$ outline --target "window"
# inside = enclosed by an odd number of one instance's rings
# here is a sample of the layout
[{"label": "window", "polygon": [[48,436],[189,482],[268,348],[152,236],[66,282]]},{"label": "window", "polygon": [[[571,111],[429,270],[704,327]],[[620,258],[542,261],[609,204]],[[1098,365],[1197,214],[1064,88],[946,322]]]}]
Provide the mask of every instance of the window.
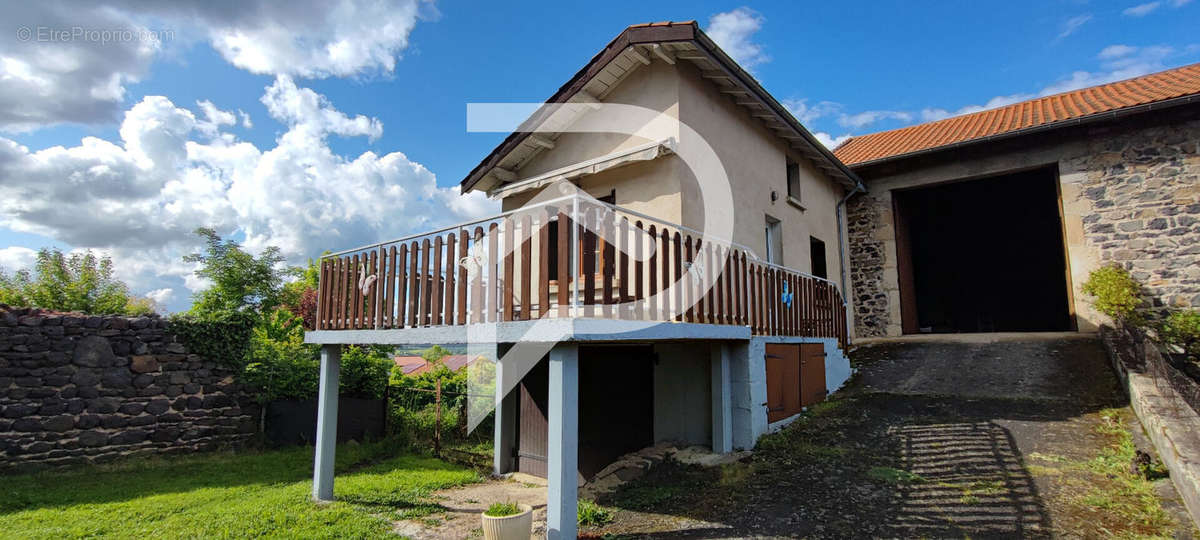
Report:
[{"label": "window", "polygon": [[826,252],[825,242],[814,237],[810,237],[811,274],[821,278],[828,278]]},{"label": "window", "polygon": [[797,205],[801,203],[800,174],[799,164],[788,159],[786,167],[787,192],[789,201]]},{"label": "window", "polygon": [[768,215],[766,216],[765,231],[766,255],[767,261],[776,264],[782,265],[782,252],[781,221]]}]

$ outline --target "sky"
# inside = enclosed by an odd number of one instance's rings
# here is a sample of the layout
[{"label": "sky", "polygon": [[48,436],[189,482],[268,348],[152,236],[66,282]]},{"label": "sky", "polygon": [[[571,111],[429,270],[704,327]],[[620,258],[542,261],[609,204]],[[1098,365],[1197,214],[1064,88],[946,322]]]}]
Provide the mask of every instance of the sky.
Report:
[{"label": "sky", "polygon": [[851,136],[890,129],[1200,62],[1200,3],[1188,0],[940,2],[609,2],[598,3],[309,0],[222,2],[193,1],[2,2],[0,21],[0,268],[10,272],[30,266],[37,249],[90,250],[112,257],[118,277],[166,311],[187,310],[193,293],[207,285],[181,257],[200,248],[194,229],[208,226],[256,251],[276,245],[293,265],[320,254],[428,230],[495,212],[498,206],[477,193],[460,197],[456,185],[503,138],[503,134],[466,132],[466,103],[544,101],[628,24],[693,19],[829,147]]}]

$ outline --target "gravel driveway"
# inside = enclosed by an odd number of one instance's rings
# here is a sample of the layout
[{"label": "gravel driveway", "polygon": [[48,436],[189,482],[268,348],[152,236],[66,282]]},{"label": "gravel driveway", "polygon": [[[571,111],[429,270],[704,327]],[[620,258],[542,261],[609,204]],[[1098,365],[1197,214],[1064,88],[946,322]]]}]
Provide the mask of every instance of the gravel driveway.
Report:
[{"label": "gravel driveway", "polygon": [[877,342],[857,348],[850,357],[860,372],[849,386],[779,433],[762,438],[754,455],[738,463],[711,470],[668,462],[600,502],[615,509],[616,521],[587,534],[639,537],[1025,537],[1188,536],[1193,534],[1170,483],[1152,463],[1139,468],[1131,463],[1139,448],[1147,448],[1096,337],[1077,334],[954,336]]}]

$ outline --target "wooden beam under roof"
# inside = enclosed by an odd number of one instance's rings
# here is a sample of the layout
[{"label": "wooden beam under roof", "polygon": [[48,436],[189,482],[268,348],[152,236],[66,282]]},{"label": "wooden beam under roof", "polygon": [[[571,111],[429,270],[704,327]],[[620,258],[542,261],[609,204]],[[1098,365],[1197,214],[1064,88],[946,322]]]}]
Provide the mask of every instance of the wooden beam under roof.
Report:
[{"label": "wooden beam under roof", "polygon": [[676,63],[675,59],[667,49],[659,44],[656,43],[651,45],[651,51],[657,56],[665,62],[672,65]]},{"label": "wooden beam under roof", "polygon": [[636,47],[631,46],[627,49],[626,53],[633,58],[644,65],[648,65],[652,62],[647,57],[643,55],[638,51]]},{"label": "wooden beam under roof", "polygon": [[726,73],[722,71],[701,71],[701,77],[709,79],[718,79],[733,80],[733,77]]},{"label": "wooden beam under roof", "polygon": [[491,172],[497,179],[503,182],[510,182],[515,181],[517,177],[516,173],[510,170],[499,167],[494,167]]},{"label": "wooden beam under roof", "polygon": [[535,134],[530,134],[528,138],[530,142],[537,146],[547,149],[553,149],[555,146],[555,142],[545,137]]}]

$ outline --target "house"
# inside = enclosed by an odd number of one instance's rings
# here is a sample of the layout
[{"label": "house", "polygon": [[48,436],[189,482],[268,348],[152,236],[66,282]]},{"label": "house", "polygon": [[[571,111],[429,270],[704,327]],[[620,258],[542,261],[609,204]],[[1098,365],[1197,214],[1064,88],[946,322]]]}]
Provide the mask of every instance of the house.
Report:
[{"label": "house", "polygon": [[1094,331],[1102,317],[1093,311],[1080,286],[1097,266],[1114,263],[1124,266],[1144,285],[1156,312],[1168,307],[1200,307],[1200,63],[1127,80],[1081,89],[924,124],[852,138],[834,151],[866,183],[867,191],[848,202],[849,243],[856,336],[890,336],[928,332],[1049,331]]},{"label": "house", "polygon": [[475,167],[461,183],[461,192],[481,191],[502,202],[501,215],[334,254],[322,259],[317,324],[305,340],[322,345],[320,421],[314,477],[314,498],[331,499],[339,344],[469,343],[473,347],[490,345],[496,359],[494,472],[523,471],[549,479],[548,528],[551,537],[574,537],[577,485],[618,456],[662,440],[708,445],[717,453],[752,447],[759,436],[782,424],[844,383],[851,371],[844,353],[849,339],[845,286],[845,201],[862,186],[860,180],[692,22],[635,25],[623,30]]},{"label": "house", "polygon": [[420,368],[427,365],[428,363],[422,356],[394,356],[393,361],[395,366],[400,368],[402,373],[405,375],[409,375]]}]

